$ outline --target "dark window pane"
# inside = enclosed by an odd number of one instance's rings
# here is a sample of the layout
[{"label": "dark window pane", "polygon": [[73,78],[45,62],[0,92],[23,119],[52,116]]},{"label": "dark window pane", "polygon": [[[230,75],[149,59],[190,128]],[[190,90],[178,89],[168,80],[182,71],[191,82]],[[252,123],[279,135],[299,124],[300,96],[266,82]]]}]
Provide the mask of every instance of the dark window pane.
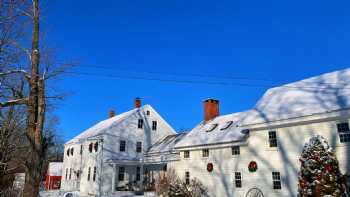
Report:
[{"label": "dark window pane", "polygon": [[124,167],[119,167],[118,180],[120,181],[124,181],[124,177],[125,169]]},{"label": "dark window pane", "polygon": [[126,141],[122,140],[120,142],[120,152],[125,152],[126,145]]},{"label": "dark window pane", "polygon": [[142,129],[143,127],[143,119],[139,119],[138,122],[138,128]]},{"label": "dark window pane", "polygon": [[141,153],[142,151],[142,142],[137,142],[136,147],[136,152]]},{"label": "dark window pane", "polygon": [[157,130],[157,121],[152,121],[152,130]]},{"label": "dark window pane", "polygon": [[233,146],[232,149],[232,155],[239,155],[240,153],[240,147],[238,146]]},{"label": "dark window pane", "polygon": [[349,124],[347,123],[341,123],[337,124],[338,133],[339,132],[349,132]]}]

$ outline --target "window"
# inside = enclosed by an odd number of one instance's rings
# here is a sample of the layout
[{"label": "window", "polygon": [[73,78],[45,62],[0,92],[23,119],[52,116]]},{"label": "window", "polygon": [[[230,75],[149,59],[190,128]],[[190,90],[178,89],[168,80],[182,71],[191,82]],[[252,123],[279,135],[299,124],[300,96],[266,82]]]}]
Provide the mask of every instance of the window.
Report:
[{"label": "window", "polygon": [[97,180],[96,179],[96,167],[94,167],[93,176],[93,181]]},{"label": "window", "polygon": [[141,179],[141,169],[138,165],[136,168],[136,181],[140,181]]},{"label": "window", "polygon": [[142,151],[142,142],[137,142],[136,145],[136,151],[137,153],[141,153]]},{"label": "window", "polygon": [[242,179],[241,172],[235,172],[235,187],[237,188],[241,188],[242,186]]},{"label": "window", "polygon": [[150,111],[148,109],[146,112],[146,115],[150,116],[148,115],[150,115]]},{"label": "window", "polygon": [[152,130],[157,130],[157,121],[152,121]]},{"label": "window", "polygon": [[120,142],[120,152],[125,152],[126,145],[126,141],[122,140]]},{"label": "window", "polygon": [[80,148],[80,155],[82,155],[83,151],[83,145],[81,145]]},{"label": "window", "polygon": [[270,131],[268,132],[269,138],[269,146],[272,147],[277,147],[277,140],[276,131]]},{"label": "window", "polygon": [[98,143],[97,141],[94,145],[94,149],[96,153],[98,150]]},{"label": "window", "polygon": [[230,128],[233,123],[233,121],[229,121],[227,122],[226,123],[220,130],[225,130],[229,128],[229,126]]},{"label": "window", "polygon": [[337,128],[340,140],[341,144],[342,143],[350,142],[350,132],[349,125],[346,121],[346,123],[341,123],[337,124]]},{"label": "window", "polygon": [[76,174],[76,175],[79,180],[80,175],[80,171],[78,170]]},{"label": "window", "polygon": [[240,146],[233,146],[232,149],[232,155],[240,155]]},{"label": "window", "polygon": [[190,151],[184,151],[184,158],[190,158]]},{"label": "window", "polygon": [[65,180],[66,179],[67,181],[68,175],[68,168],[66,168]]},{"label": "window", "polygon": [[214,124],[210,125],[210,126],[206,131],[206,132],[210,132],[216,129],[218,125],[219,124]]},{"label": "window", "polygon": [[209,149],[203,149],[202,152],[202,157],[209,157]]},{"label": "window", "polygon": [[185,174],[185,182],[186,184],[190,184],[190,172],[186,171]]},{"label": "window", "polygon": [[124,177],[125,169],[124,167],[119,167],[118,176],[118,180],[120,181],[124,181]]},{"label": "window", "polygon": [[88,169],[88,173],[87,180],[90,181],[90,174],[91,168],[89,167]]},{"label": "window", "polygon": [[281,189],[281,183],[280,172],[272,172],[273,185],[273,189]]},{"label": "window", "polygon": [[89,151],[91,154],[93,147],[93,143],[90,143],[89,146]]},{"label": "window", "polygon": [[166,172],[167,170],[167,165],[166,163],[163,167],[163,171]]},{"label": "window", "polygon": [[69,180],[71,180],[72,169],[70,167],[69,174]]},{"label": "window", "polygon": [[70,149],[68,147],[67,151],[67,155],[69,158],[70,153]]},{"label": "window", "polygon": [[143,119],[139,119],[138,122],[138,128],[141,129],[143,128]]},{"label": "window", "polygon": [[74,148],[71,148],[70,151],[72,156],[73,156],[74,150]]}]

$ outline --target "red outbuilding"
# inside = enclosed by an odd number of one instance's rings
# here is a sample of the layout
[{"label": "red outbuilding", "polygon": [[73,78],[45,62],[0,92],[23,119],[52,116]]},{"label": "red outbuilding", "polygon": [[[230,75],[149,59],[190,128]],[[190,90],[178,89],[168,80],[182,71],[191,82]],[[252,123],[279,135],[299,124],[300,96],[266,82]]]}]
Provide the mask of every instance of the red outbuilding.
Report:
[{"label": "red outbuilding", "polygon": [[61,162],[50,162],[48,167],[46,176],[45,181],[45,190],[55,190],[60,189],[61,180],[62,174],[62,169],[63,163]]}]

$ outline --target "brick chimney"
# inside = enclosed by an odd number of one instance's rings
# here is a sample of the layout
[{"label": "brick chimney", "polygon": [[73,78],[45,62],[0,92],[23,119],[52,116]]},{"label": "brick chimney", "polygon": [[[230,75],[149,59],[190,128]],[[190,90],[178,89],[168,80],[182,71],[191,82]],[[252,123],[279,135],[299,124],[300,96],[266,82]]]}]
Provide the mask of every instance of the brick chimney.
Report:
[{"label": "brick chimney", "polygon": [[138,98],[135,98],[134,104],[134,108],[140,108],[141,106],[141,99],[137,97]]},{"label": "brick chimney", "polygon": [[110,110],[109,113],[109,118],[111,118],[115,116],[115,111],[114,110]]},{"label": "brick chimney", "polygon": [[204,120],[207,121],[211,120],[218,116],[219,116],[220,112],[219,111],[219,100],[214,99],[210,98],[204,101]]}]

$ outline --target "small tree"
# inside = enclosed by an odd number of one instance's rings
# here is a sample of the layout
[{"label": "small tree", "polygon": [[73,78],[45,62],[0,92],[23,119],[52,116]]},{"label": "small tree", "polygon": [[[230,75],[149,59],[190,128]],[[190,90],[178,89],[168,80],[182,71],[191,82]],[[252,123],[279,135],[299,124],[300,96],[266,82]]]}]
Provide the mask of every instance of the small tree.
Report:
[{"label": "small tree", "polygon": [[206,187],[197,179],[191,179],[189,184],[187,184],[181,179],[177,176],[175,171],[173,169],[169,169],[165,174],[160,175],[156,181],[156,190],[157,196],[168,197],[204,197],[208,196],[208,192]]},{"label": "small tree", "polygon": [[327,196],[327,195],[335,197],[346,196],[346,183],[345,178],[340,171],[338,162],[335,155],[325,139],[321,135],[317,135],[312,137],[308,143],[306,143],[303,149],[301,157],[300,156],[301,168],[299,174],[299,178],[298,189],[300,197]]}]

